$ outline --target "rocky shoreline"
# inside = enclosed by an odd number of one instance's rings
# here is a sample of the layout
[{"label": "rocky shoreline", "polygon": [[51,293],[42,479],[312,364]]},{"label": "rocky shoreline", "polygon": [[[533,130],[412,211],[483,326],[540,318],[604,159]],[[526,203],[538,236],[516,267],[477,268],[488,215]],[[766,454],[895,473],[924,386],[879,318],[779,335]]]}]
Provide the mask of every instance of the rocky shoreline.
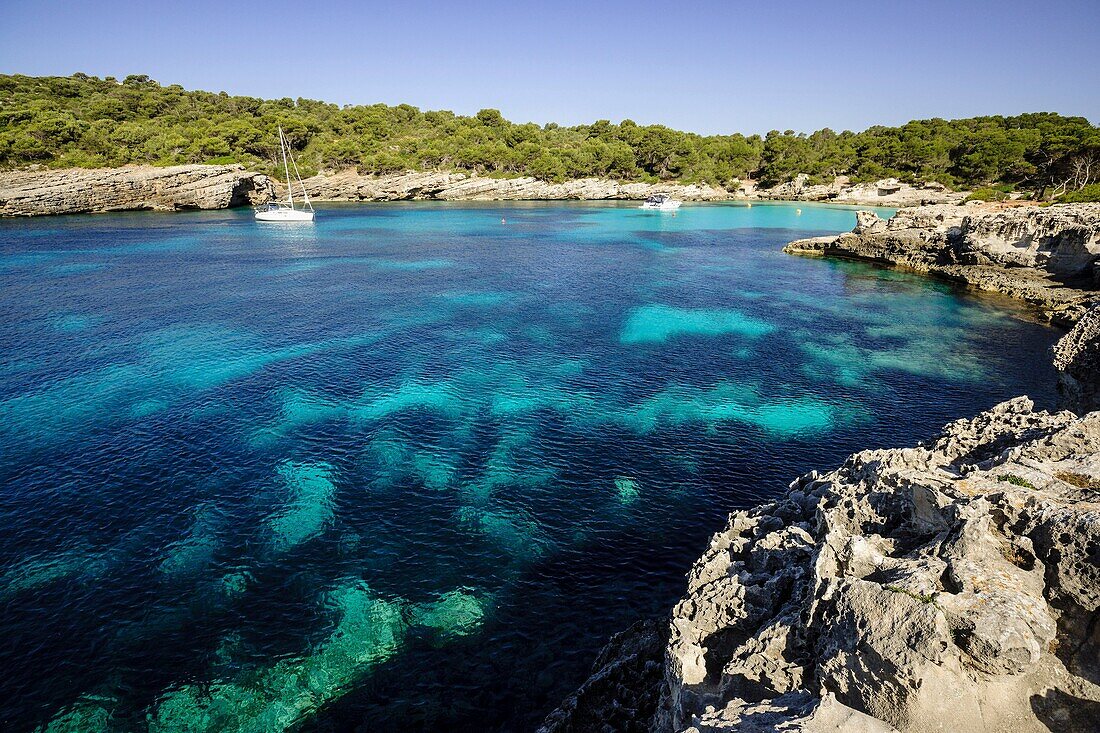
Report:
[{"label": "rocky shoreline", "polygon": [[264,175],[248,171],[241,165],[209,166],[200,164],[167,167],[129,166],[119,168],[10,171],[0,172],[0,216],[25,216],[139,210],[170,211],[202,209],[219,209],[259,204],[268,201],[275,192],[271,179]]},{"label": "rocky shoreline", "polygon": [[903,268],[955,281],[982,290],[999,292],[1032,304],[1050,321],[1069,327],[1100,297],[1100,204],[1063,204],[1046,207],[1028,206],[1009,208],[978,205],[936,205],[901,209],[887,221],[870,212],[857,212],[857,226],[850,233],[792,241],[784,250],[790,254],[847,258]]},{"label": "rocky shoreline", "polygon": [[[949,192],[934,184],[920,188],[887,180],[871,184],[849,185],[843,177],[826,186],[808,186],[805,176],[767,190],[747,181],[734,191],[702,184],[634,183],[592,178],[553,183],[529,177],[495,178],[462,173],[408,171],[384,175],[364,175],[352,170],[327,172],[304,180],[306,190],[315,201],[374,202],[417,200],[468,201],[565,200],[642,200],[655,193],[668,193],[684,201],[796,200],[893,207],[960,200],[965,194]],[[217,209],[261,204],[285,190],[283,184],[239,166],[186,165],[169,167],[127,166],[122,168],[0,171],[0,216],[27,216],[133,210],[156,210]]]},{"label": "rocky shoreline", "polygon": [[615,637],[594,664],[592,676],[543,722],[540,733],[598,730],[664,733],[760,733],[775,731],[884,733],[1093,731],[1100,716],[1100,204],[1045,207],[927,206],[903,209],[886,221],[864,210],[851,233],[792,242],[784,251],[799,255],[844,257],[913,270],[1026,300],[1055,322],[1074,326],[1053,348],[1062,412],[1037,411],[1029,398],[1019,396],[973,418],[952,422],[934,439],[918,447],[857,452],[835,471],[803,475],[780,500],[733,514],[689,573],[687,592],[667,619],[640,623]]},{"label": "rocky shoreline", "polygon": [[638,625],[616,637],[600,657],[589,680],[542,724],[542,733],[597,730],[675,732],[853,731],[867,733],[1093,731],[1100,714],[1100,386],[1100,306],[1096,306],[1057,344],[1055,361],[1071,388],[1060,390],[1066,411],[1036,411],[1031,400],[1019,396],[977,416],[947,424],[938,437],[914,448],[862,451],[829,473],[812,472],[796,480],[780,500],[733,514],[689,573],[687,592],[667,621]]},{"label": "rocky shoreline", "polygon": [[512,178],[493,178],[462,173],[410,171],[386,175],[362,175],[352,169],[313,176],[304,181],[307,192],[316,200],[363,202],[411,200],[485,200],[642,200],[656,193],[666,193],[685,201],[791,200],[812,201],[891,207],[959,201],[967,194],[949,192],[941,187],[918,188],[889,179],[871,184],[849,185],[843,177],[826,186],[807,186],[805,176],[773,188],[759,188],[749,182],[733,190],[701,184],[684,185],[676,183],[627,183],[604,179],[589,178],[553,183],[530,177]]}]

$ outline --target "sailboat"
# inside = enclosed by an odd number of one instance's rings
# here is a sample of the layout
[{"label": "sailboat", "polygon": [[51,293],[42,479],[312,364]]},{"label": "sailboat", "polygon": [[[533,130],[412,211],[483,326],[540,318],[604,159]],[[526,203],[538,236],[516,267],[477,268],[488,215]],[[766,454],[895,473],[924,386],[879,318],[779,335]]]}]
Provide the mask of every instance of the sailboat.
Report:
[{"label": "sailboat", "polygon": [[[305,189],[304,184],[290,150],[289,144],[280,126],[278,131],[287,185],[287,201],[270,201],[266,206],[256,209],[255,216],[256,221],[273,222],[314,222],[315,213]],[[291,165],[294,169],[298,184],[301,188],[304,208],[296,208],[293,193],[293,185],[289,173]]]}]

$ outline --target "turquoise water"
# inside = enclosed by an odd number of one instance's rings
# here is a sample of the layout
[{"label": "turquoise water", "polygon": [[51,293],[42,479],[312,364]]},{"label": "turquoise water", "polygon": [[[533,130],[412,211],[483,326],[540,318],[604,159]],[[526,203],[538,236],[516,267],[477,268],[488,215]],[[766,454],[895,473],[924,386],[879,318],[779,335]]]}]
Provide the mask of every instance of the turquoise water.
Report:
[{"label": "turquoise water", "polygon": [[1053,377],[1044,354],[1058,334],[1020,318],[1005,301],[966,295],[945,284],[857,264],[789,257],[779,250],[791,238],[850,229],[855,210],[811,205],[686,205],[674,217],[615,204],[399,205],[325,207],[313,227],[261,226],[246,212],[125,214],[0,222],[2,387],[0,393],[0,691],[7,730],[340,730],[344,729],[529,730],[582,680],[605,638],[639,618],[664,614],[683,590],[683,575],[728,511],[773,498],[799,473],[836,464],[854,449],[913,443],[950,420],[1024,392],[1051,405]]}]

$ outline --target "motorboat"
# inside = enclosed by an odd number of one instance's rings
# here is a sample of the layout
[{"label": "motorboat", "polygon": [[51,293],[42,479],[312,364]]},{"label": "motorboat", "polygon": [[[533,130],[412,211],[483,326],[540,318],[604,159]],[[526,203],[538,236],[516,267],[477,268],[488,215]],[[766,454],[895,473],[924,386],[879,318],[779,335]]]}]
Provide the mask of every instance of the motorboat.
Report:
[{"label": "motorboat", "polygon": [[[303,182],[292,155],[288,141],[280,126],[278,131],[287,185],[287,199],[283,201],[273,201],[255,210],[255,221],[282,223],[307,222],[313,222],[315,218],[315,212],[311,204]],[[294,185],[289,175],[292,166],[298,183],[301,189],[301,207],[295,204],[293,192]]]},{"label": "motorboat", "polygon": [[646,210],[673,211],[679,208],[682,202],[673,198],[667,194],[660,193],[649,196],[639,208]]}]

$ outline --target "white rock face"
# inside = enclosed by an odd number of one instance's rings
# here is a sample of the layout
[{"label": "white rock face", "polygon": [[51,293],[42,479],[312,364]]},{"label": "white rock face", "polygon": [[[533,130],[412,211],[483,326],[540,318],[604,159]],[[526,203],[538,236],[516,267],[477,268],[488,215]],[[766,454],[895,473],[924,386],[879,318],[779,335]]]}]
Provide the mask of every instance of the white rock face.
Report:
[{"label": "white rock face", "polygon": [[1046,207],[1020,207],[987,214],[966,216],[960,226],[960,258],[967,264],[994,264],[1006,267],[1028,267],[1044,269],[1054,275],[1072,277],[1093,275],[1096,262],[1100,259],[1100,204],[1071,204]]},{"label": "white rock face", "polygon": [[240,165],[213,166],[201,165],[184,165],[167,167],[135,166],[107,169],[78,169],[0,172],[0,216],[16,216],[132,210],[152,210],[217,209],[263,203],[270,199],[273,192],[271,181],[267,176],[247,171]]},{"label": "white rock face", "polygon": [[1034,412],[1031,400],[1018,397],[972,419],[949,424],[938,439],[918,448],[856,453],[837,471],[804,476],[777,502],[734,514],[689,574],[687,594],[674,610],[665,662],[665,685],[655,731],[851,730],[921,732],[1090,731],[1100,702],[1100,641],[1093,628],[1100,600],[1100,411],[1080,418],[1068,413]]},{"label": "white rock face", "polygon": [[754,194],[759,198],[833,202],[837,203],[891,207],[907,207],[946,203],[960,203],[968,195],[964,192],[950,192],[938,183],[929,183],[922,186],[900,183],[894,179],[886,179],[872,183],[850,184],[846,176],[837,177],[831,184],[809,185],[807,174],[799,174],[793,180],[768,189],[755,189]]},{"label": "white rock face", "polygon": [[361,175],[352,169],[338,172],[318,175],[305,180],[306,190],[313,199],[329,201],[460,200],[576,200],[644,199],[655,193],[662,192],[683,200],[702,201],[727,200],[735,196],[724,189],[701,185],[622,183],[610,180],[590,178],[552,183],[529,177],[515,178],[492,178],[461,173],[409,171],[390,175]]},{"label": "white rock face", "polygon": [[362,175],[351,169],[325,173],[306,180],[305,184],[310,196],[318,200],[339,201],[376,201],[437,199],[442,200],[640,200],[656,193],[668,193],[678,199],[692,201],[715,201],[744,199],[826,201],[884,206],[912,206],[924,203],[960,202],[967,194],[946,191],[941,185],[919,188],[906,184],[883,188],[876,184],[848,185],[846,178],[841,177],[828,186],[807,185],[808,175],[801,174],[791,181],[769,189],[759,189],[750,181],[733,190],[701,184],[684,185],[673,183],[623,183],[607,179],[587,178],[551,184],[531,177],[513,178],[494,178],[462,173],[408,171],[389,175]]}]

